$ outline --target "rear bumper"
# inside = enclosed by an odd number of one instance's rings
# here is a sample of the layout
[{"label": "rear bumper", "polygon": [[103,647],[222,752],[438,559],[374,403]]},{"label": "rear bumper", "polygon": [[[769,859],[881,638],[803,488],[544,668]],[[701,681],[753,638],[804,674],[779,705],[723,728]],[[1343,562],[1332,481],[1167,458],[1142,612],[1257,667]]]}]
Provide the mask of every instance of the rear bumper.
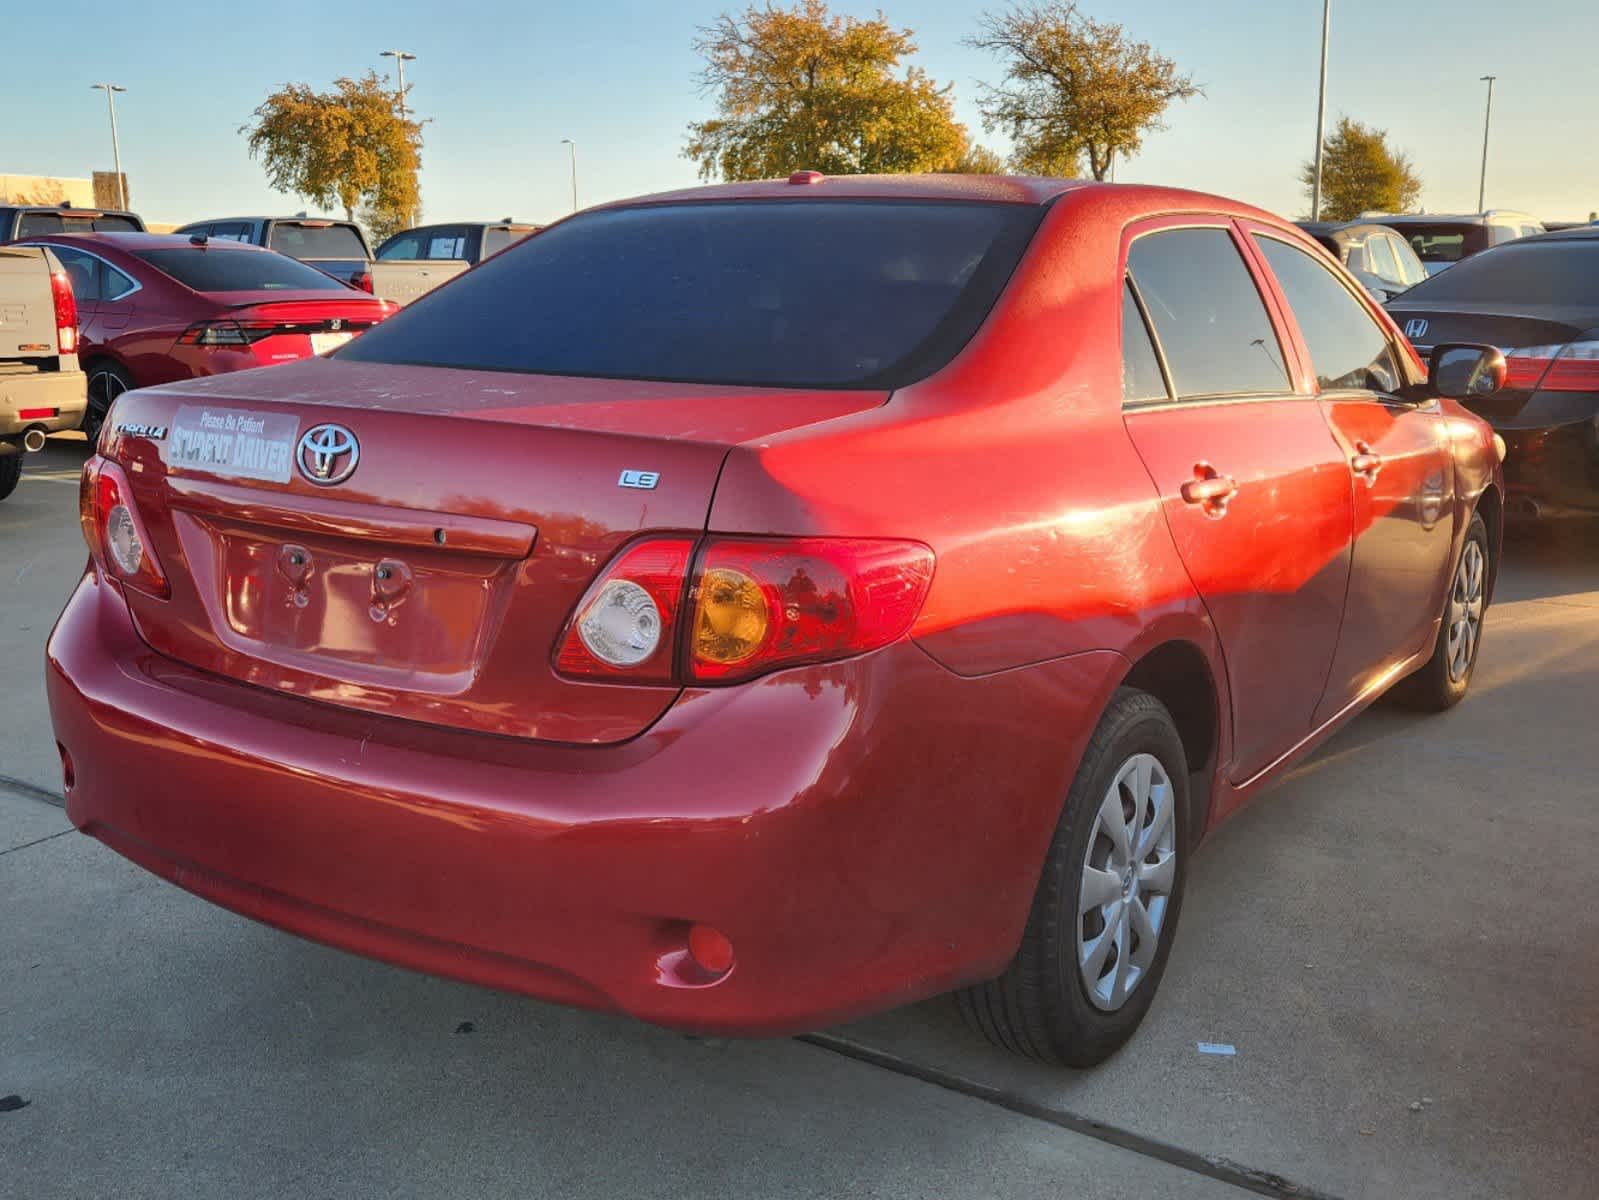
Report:
[{"label": "rear bumper", "polygon": [[1536,429],[1498,429],[1509,450],[1504,466],[1507,492],[1507,515],[1521,517],[1573,515],[1599,515],[1599,420],[1590,420]]},{"label": "rear bumper", "polygon": [[[80,370],[0,375],[0,439],[18,438],[28,430],[38,428],[48,433],[76,429],[81,422],[86,406],[86,376]],[[22,416],[26,412],[41,409],[55,410],[51,416]]]},{"label": "rear bumper", "polygon": [[[1001,971],[1016,947],[1060,802],[1093,724],[1126,665],[1115,653],[1092,653],[974,680],[953,676],[908,642],[847,663],[793,670],[730,689],[686,692],[652,729],[622,746],[568,747],[445,730],[330,708],[205,675],[153,653],[137,638],[120,595],[90,572],[75,591],[48,643],[47,688],[56,735],[73,762],[66,808],[75,825],[152,871],[237,912],[336,946],[430,972],[696,1031],[755,1034],[789,1033],[920,998]],[[698,971],[683,951],[689,922],[711,923],[732,939],[736,965],[718,980]]]}]

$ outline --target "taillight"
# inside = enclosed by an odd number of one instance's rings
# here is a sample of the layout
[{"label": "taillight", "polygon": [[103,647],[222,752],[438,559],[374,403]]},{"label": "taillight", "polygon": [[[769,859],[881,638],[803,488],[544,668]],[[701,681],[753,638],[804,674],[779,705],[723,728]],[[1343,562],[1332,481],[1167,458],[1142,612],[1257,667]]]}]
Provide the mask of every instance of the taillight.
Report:
[{"label": "taillight", "polygon": [[671,683],[674,677],[674,652],[687,572],[694,544],[689,538],[660,538],[637,542],[623,551],[587,591],[576,612],[558,653],[557,667],[563,674],[641,682]]},{"label": "taillight", "polygon": [[92,458],[85,468],[80,487],[80,521],[91,552],[103,571],[124,583],[159,598],[168,597],[170,590],[133,501],[126,477],[115,464]]},{"label": "taillight", "polygon": [[1505,387],[1518,390],[1571,391],[1599,391],[1599,341],[1584,341],[1561,345],[1547,345],[1508,349],[1505,353],[1508,370]]},{"label": "taillight", "polygon": [[589,588],[566,630],[556,657],[561,674],[626,682],[732,683],[789,666],[847,658],[887,645],[906,633],[924,601],[933,573],[933,551],[919,543],[870,539],[707,538],[695,563],[692,586],[685,588],[694,542],[678,538],[648,539],[626,549]]},{"label": "taillight", "polygon": [[247,346],[271,336],[279,327],[272,322],[241,322],[230,320],[200,321],[186,329],[178,340],[178,344],[212,347],[230,347]]},{"label": "taillight", "polygon": [[701,682],[730,682],[787,666],[849,657],[889,644],[904,634],[920,609],[932,576],[933,553],[920,543],[860,539],[717,539],[709,540],[698,562],[693,621],[685,651],[685,673]]},{"label": "taillight", "polygon": [[78,314],[75,296],[69,279],[64,270],[58,270],[51,273],[51,285],[59,353],[63,355],[76,355],[78,342]]},{"label": "taillight", "polygon": [[373,275],[370,269],[365,269],[353,277],[353,286],[370,294],[374,293],[374,284]]}]

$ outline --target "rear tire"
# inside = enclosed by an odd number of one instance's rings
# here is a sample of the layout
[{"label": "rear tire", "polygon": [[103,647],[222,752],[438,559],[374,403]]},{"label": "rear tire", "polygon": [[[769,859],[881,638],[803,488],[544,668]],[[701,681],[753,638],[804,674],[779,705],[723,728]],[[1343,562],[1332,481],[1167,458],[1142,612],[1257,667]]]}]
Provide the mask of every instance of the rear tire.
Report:
[{"label": "rear tire", "polygon": [[[1162,977],[1176,929],[1186,875],[1188,770],[1181,738],[1167,709],[1150,694],[1125,688],[1118,690],[1093,735],[1067,796],[1016,957],[1002,977],[956,992],[956,1004],[967,1023],[999,1047],[1050,1064],[1085,1067],[1103,1062],[1130,1038],[1147,1013]],[[1136,795],[1148,780],[1144,802]]]},{"label": "rear tire", "polygon": [[21,477],[23,459],[23,455],[20,451],[16,453],[0,457],[0,501],[6,499],[15,489]]},{"label": "rear tire", "polygon": [[92,449],[97,445],[100,433],[111,407],[120,395],[136,386],[131,377],[119,366],[109,361],[99,361],[87,368],[88,384],[87,405],[80,427]]},{"label": "rear tire", "polygon": [[1421,711],[1441,712],[1457,704],[1467,693],[1480,650],[1483,623],[1488,605],[1488,582],[1493,572],[1486,526],[1481,516],[1474,514],[1452,576],[1444,613],[1433,654],[1425,666],[1395,686],[1393,695],[1400,704]]}]

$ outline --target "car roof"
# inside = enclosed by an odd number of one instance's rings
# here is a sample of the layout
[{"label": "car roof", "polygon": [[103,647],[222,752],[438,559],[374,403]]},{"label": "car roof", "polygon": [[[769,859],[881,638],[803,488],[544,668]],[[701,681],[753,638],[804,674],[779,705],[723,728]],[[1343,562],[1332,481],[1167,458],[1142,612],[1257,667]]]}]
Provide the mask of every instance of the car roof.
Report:
[{"label": "car roof", "polygon": [[21,202],[0,202],[0,209],[14,211],[55,213],[93,218],[107,216],[139,218],[135,211],[111,208],[89,207],[66,205],[33,204]]},{"label": "car roof", "polygon": [[1590,241],[1599,240],[1599,226],[1590,224],[1561,229],[1518,239],[1505,245],[1513,245],[1561,241]]},{"label": "car roof", "polygon": [[[90,232],[54,232],[28,236],[23,241],[50,241],[106,247],[132,252],[140,250],[159,249],[194,248],[196,244],[190,235],[107,231]],[[229,240],[220,239],[204,242],[207,249],[261,253],[274,253],[265,248]]]},{"label": "car roof", "polygon": [[305,215],[247,216],[228,216],[204,218],[185,223],[183,228],[201,225],[235,222],[311,223],[358,227],[357,222],[340,218]]},{"label": "car roof", "polygon": [[1414,225],[1437,225],[1450,224],[1485,225],[1495,220],[1537,221],[1529,214],[1511,210],[1492,210],[1483,213],[1453,214],[1448,213],[1392,214],[1372,213],[1363,215],[1357,219],[1360,223],[1374,223],[1389,226],[1399,224]]},{"label": "car roof", "polygon": [[1148,184],[1120,184],[1058,178],[951,174],[830,176],[815,184],[796,184],[783,179],[711,185],[651,194],[595,206],[591,211],[666,204],[732,201],[814,201],[832,199],[885,201],[964,201],[1044,206],[1066,195],[1138,198],[1150,213],[1208,212],[1255,219],[1292,230],[1292,223],[1275,214],[1238,201],[1211,194]]}]

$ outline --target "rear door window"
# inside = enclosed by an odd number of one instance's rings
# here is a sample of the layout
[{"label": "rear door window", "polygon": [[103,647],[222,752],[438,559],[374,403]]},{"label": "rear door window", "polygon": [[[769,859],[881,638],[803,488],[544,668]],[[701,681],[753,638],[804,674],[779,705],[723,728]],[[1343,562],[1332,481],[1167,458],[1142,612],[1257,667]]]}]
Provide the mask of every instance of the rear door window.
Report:
[{"label": "rear door window", "polygon": [[308,225],[291,222],[277,222],[272,228],[268,244],[270,248],[299,259],[365,259],[366,253],[362,241],[354,229],[346,225]]},{"label": "rear door window", "polygon": [[467,231],[463,228],[452,228],[433,231],[428,235],[424,257],[430,259],[464,259],[466,251]]},{"label": "rear door window", "polygon": [[1129,249],[1128,266],[1152,322],[1179,398],[1287,392],[1291,387],[1279,340],[1258,290],[1229,231],[1220,227],[1163,230],[1138,237]]},{"label": "rear door window", "polygon": [[1122,362],[1124,403],[1132,404],[1168,400],[1169,395],[1151,336],[1130,284],[1124,284],[1122,310]]},{"label": "rear door window", "polygon": [[1264,254],[1298,323],[1321,390],[1353,389],[1392,393],[1399,389],[1402,379],[1387,334],[1363,305],[1336,276],[1308,253],[1275,238],[1259,235],[1254,238]]},{"label": "rear door window", "polygon": [[249,240],[249,228],[244,222],[219,222],[210,226],[209,238],[216,240],[238,242],[245,242]]},{"label": "rear door window", "polygon": [[338,352],[338,358],[532,373],[763,386],[884,389],[920,378],[948,361],[979,327],[1018,262],[1043,212],[1039,206],[973,202],[812,201],[722,202],[648,205],[579,214],[419,299]]}]

